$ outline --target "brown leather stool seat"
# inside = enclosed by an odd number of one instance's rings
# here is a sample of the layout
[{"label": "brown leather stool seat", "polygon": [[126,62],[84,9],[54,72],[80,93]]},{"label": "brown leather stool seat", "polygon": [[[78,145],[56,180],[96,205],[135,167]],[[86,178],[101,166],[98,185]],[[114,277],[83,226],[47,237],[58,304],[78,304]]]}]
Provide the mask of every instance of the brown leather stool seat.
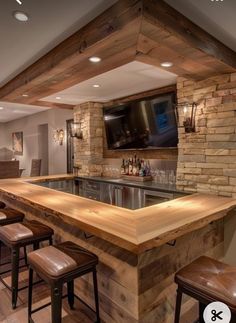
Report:
[{"label": "brown leather stool seat", "polygon": [[31,315],[41,308],[32,311],[32,292],[33,270],[46,282],[51,286],[52,323],[61,323],[61,314],[62,288],[64,283],[67,283],[69,305],[73,308],[74,301],[74,297],[78,298],[74,293],[74,279],[90,272],[93,272],[94,286],[97,320],[100,323],[99,312],[96,267],[98,263],[98,257],[94,254],[70,241],[68,241],[54,246],[50,246],[28,253],[28,261],[30,270],[29,281],[29,322],[32,321]]},{"label": "brown leather stool seat", "polygon": [[176,312],[175,323],[179,323],[180,309],[181,306],[182,292],[198,300],[199,302],[199,323],[203,322],[203,312],[206,305],[215,301],[219,301],[228,305],[232,312],[236,314],[236,267],[231,266],[208,257],[202,256],[176,273],[175,277],[175,281],[178,285],[177,293]]},{"label": "brown leather stool seat", "polygon": [[33,252],[29,253],[28,257],[28,261],[30,265],[34,268],[37,273],[42,273],[48,280],[52,280],[57,279],[66,274],[75,270],[81,269],[81,271],[94,266],[98,265],[98,260],[97,256],[84,249],[77,245],[73,243],[68,241],[54,246],[49,246]]},{"label": "brown leather stool seat", "polygon": [[23,223],[15,223],[7,225],[3,227],[0,227],[0,240],[5,244],[8,246],[19,245],[17,246],[22,246],[30,244],[32,244],[35,242],[39,242],[44,240],[48,240],[53,234],[53,230],[49,227],[37,221],[26,221]]},{"label": "brown leather stool seat", "polygon": [[0,252],[2,243],[8,247],[11,251],[12,277],[12,284],[10,288],[0,277],[3,284],[12,291],[12,307],[14,308],[16,307],[18,291],[18,284],[19,262],[19,252],[21,247],[25,247],[29,245],[33,245],[35,251],[37,248],[38,250],[40,242],[48,240],[50,245],[52,244],[52,240],[53,230],[49,227],[37,221],[26,221],[23,223],[14,223],[10,224],[0,227]]},{"label": "brown leather stool seat", "polygon": [[24,218],[24,214],[21,212],[11,208],[0,208],[0,226],[9,224],[18,222],[22,222]]}]

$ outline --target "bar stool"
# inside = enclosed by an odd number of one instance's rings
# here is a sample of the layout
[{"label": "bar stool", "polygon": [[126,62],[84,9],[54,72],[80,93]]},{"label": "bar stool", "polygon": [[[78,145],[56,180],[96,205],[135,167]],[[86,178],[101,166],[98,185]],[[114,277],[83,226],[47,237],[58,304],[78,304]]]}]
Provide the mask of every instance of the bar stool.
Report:
[{"label": "bar stool", "polygon": [[22,222],[24,218],[24,214],[21,212],[11,208],[1,208],[1,203],[3,202],[0,202],[0,226],[11,224],[11,223]]},{"label": "bar stool", "polygon": [[212,302],[217,301],[225,303],[230,309],[234,317],[231,322],[236,322],[235,314],[236,312],[236,267],[225,264],[208,257],[202,256],[176,273],[175,278],[175,282],[178,284],[175,314],[175,323],[180,323],[180,318],[182,295],[184,293],[199,301],[199,323],[204,323],[203,314],[205,307]]},{"label": "bar stool", "polygon": [[[24,214],[22,212],[15,210],[11,208],[6,207],[5,203],[4,203],[0,201],[0,226],[8,225],[9,224],[13,223],[22,222],[24,218]],[[12,262],[7,261],[3,263],[2,260],[1,247],[1,243],[0,245],[0,266],[5,266],[11,263]],[[24,257],[22,258],[20,258],[20,260],[24,259],[25,260],[25,264],[27,264],[26,249],[24,246]],[[9,272],[9,270],[4,272],[5,273]],[[0,274],[1,276],[1,272]]]},{"label": "bar stool", "polygon": [[[98,263],[98,257],[94,254],[69,241],[54,246],[50,246],[28,253],[29,273],[28,308],[28,322],[33,322],[31,315],[34,313],[51,304],[51,323],[61,323],[62,298],[67,296],[70,308],[73,309],[74,303],[74,297],[80,300],[85,305],[95,312],[91,307],[74,294],[74,279],[91,272],[93,273],[93,278],[96,314],[96,322],[100,323],[98,293],[96,267]],[[51,302],[33,310],[32,309],[32,296],[33,274],[34,270],[51,288]],[[62,294],[63,284],[67,282],[67,290],[68,294],[64,296]]]},{"label": "bar stool", "polygon": [[[8,247],[11,251],[11,262],[12,266],[11,283],[11,287],[7,285],[1,276],[0,277],[1,282],[12,292],[12,308],[15,309],[17,302],[18,291],[25,289],[27,287],[18,288],[19,264],[19,251],[21,247],[25,247],[32,244],[35,250],[39,248],[39,244],[40,242],[48,240],[50,245],[52,244],[52,240],[53,230],[47,226],[37,221],[27,221],[23,223],[16,223],[10,224],[0,227],[0,249],[2,243]],[[4,271],[1,275],[5,273]]]}]

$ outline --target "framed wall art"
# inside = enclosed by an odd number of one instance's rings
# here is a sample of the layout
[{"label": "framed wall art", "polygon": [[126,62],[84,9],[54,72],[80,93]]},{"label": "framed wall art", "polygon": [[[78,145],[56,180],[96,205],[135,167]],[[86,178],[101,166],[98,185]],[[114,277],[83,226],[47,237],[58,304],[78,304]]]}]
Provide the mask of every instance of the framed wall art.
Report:
[{"label": "framed wall art", "polygon": [[12,148],[15,155],[23,155],[23,132],[16,132],[12,133]]}]

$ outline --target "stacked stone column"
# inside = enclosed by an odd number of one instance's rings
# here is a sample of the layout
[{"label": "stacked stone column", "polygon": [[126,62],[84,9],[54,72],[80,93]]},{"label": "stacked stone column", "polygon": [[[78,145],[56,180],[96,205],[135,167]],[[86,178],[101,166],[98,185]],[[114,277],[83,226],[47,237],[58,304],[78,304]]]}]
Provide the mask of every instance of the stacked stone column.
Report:
[{"label": "stacked stone column", "polygon": [[102,176],[103,152],[103,117],[102,104],[98,103],[90,102],[86,102],[75,107],[74,112],[74,122],[80,122],[83,135],[83,139],[74,139],[74,162],[75,166],[79,167],[79,175],[94,176]]}]

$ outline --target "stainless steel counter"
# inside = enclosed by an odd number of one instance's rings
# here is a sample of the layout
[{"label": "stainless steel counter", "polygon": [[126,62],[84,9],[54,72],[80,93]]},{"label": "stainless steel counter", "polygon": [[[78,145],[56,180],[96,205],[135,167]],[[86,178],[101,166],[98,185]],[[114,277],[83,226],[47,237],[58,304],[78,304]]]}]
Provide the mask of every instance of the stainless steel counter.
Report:
[{"label": "stainless steel counter", "polygon": [[117,179],[108,177],[103,177],[81,176],[77,176],[79,177],[75,177],[75,179],[84,179],[97,181],[101,182],[118,184],[141,188],[146,189],[161,191],[166,192],[171,192],[184,193],[176,189],[176,184],[165,184],[157,183],[153,181],[139,182],[130,180],[130,181],[118,178]]},{"label": "stainless steel counter", "polygon": [[177,190],[175,185],[160,184],[152,182],[138,182],[121,179],[117,179],[105,177],[77,176],[74,181],[78,183],[79,191],[79,195],[88,198],[110,204],[133,210],[161,203],[180,197],[187,195],[187,194]]}]

